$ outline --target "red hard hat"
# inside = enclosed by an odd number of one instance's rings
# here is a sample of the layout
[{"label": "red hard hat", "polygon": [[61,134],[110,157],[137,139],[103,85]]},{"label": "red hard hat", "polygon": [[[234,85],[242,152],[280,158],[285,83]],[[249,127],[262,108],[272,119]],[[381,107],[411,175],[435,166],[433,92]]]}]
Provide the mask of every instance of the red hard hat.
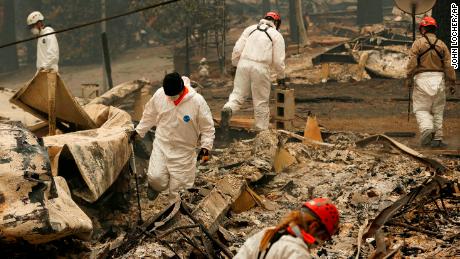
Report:
[{"label": "red hard hat", "polygon": [[268,12],[265,16],[266,17],[270,17],[274,19],[276,21],[281,21],[281,17],[280,16],[277,12],[272,11]]},{"label": "red hard hat", "polygon": [[325,198],[316,198],[307,202],[303,205],[312,211],[320,220],[325,227],[330,236],[334,235],[338,228],[339,222],[339,214],[338,210],[334,204],[332,204],[330,200]]},{"label": "red hard hat", "polygon": [[437,24],[436,20],[434,18],[427,16],[423,18],[419,25],[419,30],[422,27],[431,26],[435,26],[436,28],[438,27]]}]

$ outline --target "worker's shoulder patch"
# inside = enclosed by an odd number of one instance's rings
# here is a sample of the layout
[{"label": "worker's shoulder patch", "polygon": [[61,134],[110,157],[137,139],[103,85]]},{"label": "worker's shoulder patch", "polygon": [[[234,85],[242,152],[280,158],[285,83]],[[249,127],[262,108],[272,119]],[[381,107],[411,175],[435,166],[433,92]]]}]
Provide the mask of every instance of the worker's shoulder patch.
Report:
[{"label": "worker's shoulder patch", "polygon": [[191,119],[192,118],[188,115],[184,115],[183,119],[184,121],[184,122],[188,123]]}]

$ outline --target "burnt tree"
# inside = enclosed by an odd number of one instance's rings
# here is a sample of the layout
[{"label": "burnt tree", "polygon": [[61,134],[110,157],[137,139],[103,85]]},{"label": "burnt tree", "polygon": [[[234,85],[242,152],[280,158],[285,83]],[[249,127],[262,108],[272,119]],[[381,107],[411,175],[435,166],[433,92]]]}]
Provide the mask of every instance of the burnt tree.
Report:
[{"label": "burnt tree", "polygon": [[[0,0],[0,32],[2,36],[0,39],[0,44],[4,44],[12,42],[16,40],[15,23],[14,0]],[[0,72],[9,72],[18,69],[18,61],[17,54],[16,45],[14,45],[9,47],[0,49]]]},{"label": "burnt tree", "polygon": [[384,22],[383,21],[383,5],[382,0],[358,0],[357,13],[357,24],[360,25],[375,24]]},{"label": "burnt tree", "polygon": [[296,19],[296,9],[295,11],[296,4],[296,0],[289,0],[289,17],[288,15],[289,23],[289,27],[290,37],[293,42],[299,42],[298,25]]}]

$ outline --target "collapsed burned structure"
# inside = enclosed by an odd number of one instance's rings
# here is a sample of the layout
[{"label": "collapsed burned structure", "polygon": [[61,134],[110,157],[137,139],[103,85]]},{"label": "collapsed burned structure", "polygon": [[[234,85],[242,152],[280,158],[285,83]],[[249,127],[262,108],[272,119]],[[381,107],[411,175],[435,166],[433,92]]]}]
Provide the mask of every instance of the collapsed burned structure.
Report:
[{"label": "collapsed burned structure", "polygon": [[[2,137],[12,133],[9,149],[2,143],[2,152],[19,151],[18,158],[24,157],[24,148],[42,158],[27,168],[43,168],[43,172],[20,167],[11,176],[9,182],[17,182],[25,192],[25,198],[11,195],[17,192],[2,188],[4,205],[15,210],[28,204],[40,206],[44,213],[33,213],[21,218],[8,216],[8,210],[3,209],[2,235],[26,240],[31,243],[48,243],[33,249],[37,252],[59,255],[83,255],[99,257],[140,257],[144,256],[169,257],[180,256],[231,257],[253,231],[275,224],[286,213],[307,198],[321,196],[332,198],[341,210],[341,226],[339,236],[315,253],[332,257],[365,257],[382,258],[396,255],[441,256],[458,256],[459,210],[458,161],[446,157],[430,158],[386,136],[371,136],[347,132],[329,132],[323,128],[321,135],[324,142],[310,141],[299,135],[283,130],[267,131],[256,134],[237,126],[231,130],[244,139],[216,148],[210,163],[200,167],[195,186],[181,194],[181,198],[172,202],[162,195],[153,202],[146,198],[145,170],[148,163],[149,143],[136,143],[137,168],[140,173],[140,203],[143,222],[136,221],[138,214],[134,178],[129,176],[126,130],[133,128],[128,113],[134,117],[138,106],[155,87],[143,80],[120,85],[82,108],[98,128],[38,139],[18,124],[2,124]],[[2,159],[2,171],[9,172],[14,159]],[[118,148],[124,155],[115,155],[117,147],[111,145],[111,138],[121,138],[116,141]],[[77,241],[74,237],[60,238],[74,233],[90,241]],[[93,154],[95,144],[101,156],[85,156],[86,149]],[[124,194],[125,209],[118,205],[120,192]],[[106,165],[107,157],[118,158],[113,165]],[[4,248],[12,253],[17,253],[16,245]],[[38,200],[34,198],[37,190],[43,193]],[[106,105],[122,106],[127,112]],[[13,199],[24,205],[13,205]],[[123,190],[123,182],[131,187]],[[62,215],[59,222],[53,215]],[[29,225],[32,232],[23,231]],[[39,225],[49,226],[40,231]],[[68,205],[54,206],[60,202]],[[57,243],[67,240],[67,245]],[[21,226],[21,232],[13,226]],[[26,181],[31,187],[24,187]]]},{"label": "collapsed burned structure", "polygon": [[[39,73],[28,85],[16,93],[6,90],[5,100],[12,98],[14,104],[4,118],[0,116],[0,179],[0,187],[0,249],[8,256],[25,256],[112,258],[152,257],[157,258],[231,258],[251,235],[263,228],[275,225],[286,214],[308,199],[321,196],[330,198],[339,207],[341,225],[338,236],[313,253],[324,258],[460,257],[459,165],[458,150],[416,151],[408,147],[405,137],[416,135],[412,132],[392,133],[400,138],[345,131],[332,131],[308,118],[295,115],[296,121],[303,123],[290,131],[278,130],[255,132],[250,129],[252,121],[247,118],[236,118],[231,124],[231,139],[224,141],[218,137],[211,159],[207,164],[199,166],[195,186],[181,193],[180,198],[172,201],[164,194],[152,201],[147,198],[146,170],[155,133],[152,129],[144,140],[135,142],[132,153],[127,133],[142,116],[143,107],[160,85],[143,79],[124,83],[91,100],[75,99],[59,77],[57,83],[57,136],[47,136],[47,74]],[[325,88],[323,81],[355,82],[379,78],[402,78],[402,66],[407,59],[408,36],[379,28],[365,32],[350,26],[335,26],[331,28],[335,37],[312,37],[308,47],[300,52],[300,46],[288,45],[290,64],[312,59],[311,65],[289,66],[292,85],[309,93],[315,88]],[[367,101],[359,96],[314,96],[298,94],[295,98],[298,110],[308,113],[312,103],[332,102],[357,103]],[[208,102],[225,99],[222,89],[232,85],[229,78],[211,78],[199,87]],[[312,15],[314,21],[326,20],[355,19],[353,10]],[[28,111],[27,118],[14,112],[18,106]],[[318,45],[321,51],[312,55],[308,52]],[[363,90],[354,85],[353,92]],[[23,120],[25,125],[10,121]],[[129,163],[134,154],[136,163]]]}]

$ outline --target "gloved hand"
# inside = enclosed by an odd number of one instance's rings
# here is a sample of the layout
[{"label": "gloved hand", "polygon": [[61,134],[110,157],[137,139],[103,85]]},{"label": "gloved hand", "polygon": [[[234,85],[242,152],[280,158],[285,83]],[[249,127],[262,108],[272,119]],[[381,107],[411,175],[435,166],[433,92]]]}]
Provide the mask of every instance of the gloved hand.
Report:
[{"label": "gloved hand", "polygon": [[237,67],[233,66],[232,67],[230,70],[230,74],[234,77],[236,74]]},{"label": "gloved hand", "polygon": [[278,86],[286,87],[284,86],[286,86],[286,82],[285,78],[281,79],[278,79],[277,82]]},{"label": "gloved hand", "polygon": [[137,140],[141,138],[139,134],[138,134],[136,130],[134,130],[128,133],[130,134],[129,137],[129,142],[132,143]]},{"label": "gloved hand", "polygon": [[202,147],[197,157],[197,161],[200,161],[198,162],[203,163],[209,161],[209,151],[207,149],[203,148]]}]

